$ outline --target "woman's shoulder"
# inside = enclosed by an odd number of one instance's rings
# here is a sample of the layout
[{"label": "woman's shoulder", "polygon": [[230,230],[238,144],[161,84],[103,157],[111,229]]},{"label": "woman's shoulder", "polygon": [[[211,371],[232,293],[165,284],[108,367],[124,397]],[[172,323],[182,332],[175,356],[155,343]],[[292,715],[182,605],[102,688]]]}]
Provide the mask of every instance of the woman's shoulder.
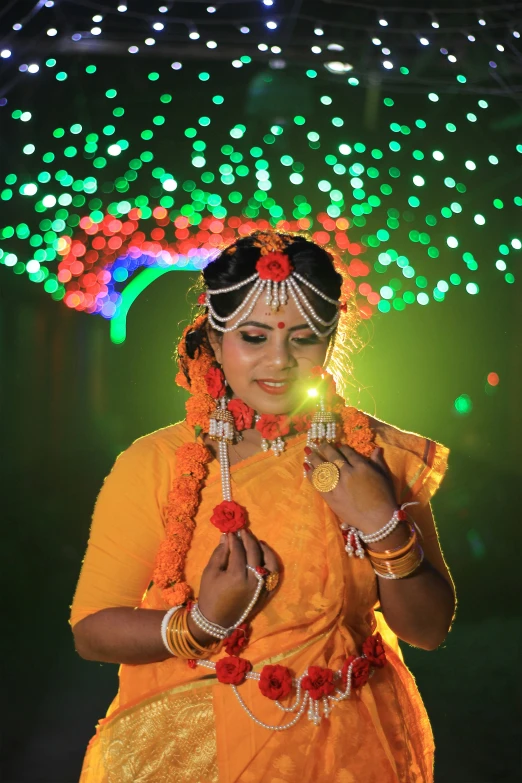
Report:
[{"label": "woman's shoulder", "polygon": [[401,489],[401,497],[415,497],[422,502],[427,502],[435,493],[447,471],[450,449],[441,443],[416,432],[404,429],[362,411],[368,417],[371,429],[374,433],[375,444],[383,449],[384,459],[399,482]]},{"label": "woman's shoulder", "polygon": [[127,449],[126,448],[118,457],[141,459],[151,458],[155,455],[161,454],[168,457],[173,457],[176,450],[182,444],[194,439],[194,430],[183,420],[176,423],[165,426],[147,434],[141,436],[134,440]]},{"label": "woman's shoulder", "polygon": [[405,429],[386,421],[373,416],[363,410],[362,412],[368,417],[371,428],[375,435],[376,444],[385,447],[397,448],[414,454],[426,462],[430,448],[449,453],[449,449],[444,445],[417,432]]}]

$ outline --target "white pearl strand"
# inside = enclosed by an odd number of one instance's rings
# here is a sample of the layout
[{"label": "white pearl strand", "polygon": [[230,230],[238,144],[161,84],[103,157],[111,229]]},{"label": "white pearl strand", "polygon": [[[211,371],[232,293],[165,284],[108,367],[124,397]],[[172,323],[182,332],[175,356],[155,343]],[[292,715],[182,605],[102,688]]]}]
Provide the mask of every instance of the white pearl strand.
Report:
[{"label": "white pearl strand", "polygon": [[[299,274],[294,271],[284,280],[278,283],[269,279],[262,279],[257,272],[239,283],[220,289],[207,289],[205,293],[205,303],[208,309],[209,322],[212,327],[224,333],[236,329],[239,324],[247,319],[253,310],[261,294],[265,290],[265,303],[275,310],[279,308],[280,304],[286,304],[290,293],[302,317],[317,336],[327,336],[335,330],[340,314],[338,310],[334,318],[327,322],[321,319],[296,281],[300,281],[325,300],[339,307],[339,301],[330,298]],[[256,282],[240,305],[230,314],[226,316],[219,316],[211,303],[211,296],[237,290],[256,279]],[[233,327],[223,327],[217,321],[224,322],[232,319],[245,310]],[[328,328],[324,331],[319,330],[312,319],[321,325]]]},{"label": "white pearl strand", "polygon": [[[252,312],[265,286],[265,281],[259,280],[252,288],[238,308],[232,314],[225,317],[219,316],[211,305],[210,298],[210,293],[207,289],[206,302],[209,311],[208,316],[210,325],[217,330],[224,333],[232,331],[242,322],[247,319]],[[218,324],[216,320],[228,321],[247,306],[250,299],[252,299],[246,311],[232,327],[224,327]]]},{"label": "white pearl strand", "polygon": [[[401,520],[398,515],[399,510],[404,510],[407,506],[420,504],[416,501],[402,504],[401,508],[395,510],[390,521],[385,524],[382,528],[375,532],[370,534],[364,534],[358,529],[352,526],[340,526],[348,532],[345,550],[351,558],[354,554],[360,558],[365,558],[365,552],[362,543],[368,544],[377,542],[389,536],[395,529]],[[351,543],[351,538],[352,534],[355,540],[355,551]]]},{"label": "white pearl strand", "polygon": [[[308,691],[302,692],[302,681],[307,675],[306,671],[298,678],[292,678],[292,683],[296,690],[296,698],[294,704],[289,707],[282,706],[279,701],[275,700],[276,706],[285,713],[297,712],[292,720],[285,724],[279,725],[271,725],[265,723],[256,717],[245,703],[239,693],[236,685],[230,685],[240,705],[251,719],[260,726],[269,730],[278,731],[283,731],[295,725],[303,715],[308,704],[307,718],[315,725],[319,725],[323,717],[328,718],[335,704],[350,698],[352,690],[352,674],[355,661],[349,665],[346,675],[346,686],[344,690],[335,689],[335,695],[330,695],[317,700],[311,698]],[[196,665],[215,670],[217,663],[206,660],[198,659]],[[257,681],[261,680],[261,674],[256,672],[249,672],[245,675],[245,679]],[[335,678],[342,679],[342,669],[334,673]],[[362,655],[355,660],[364,659],[366,656]],[[372,667],[369,676],[373,676],[374,671]],[[319,702],[320,700],[322,708],[322,717]]]},{"label": "white pearl strand", "polygon": [[289,287],[297,296],[303,306],[308,312],[321,326],[328,327],[335,323],[338,319],[339,315],[338,311],[333,318],[328,321],[325,321],[318,315],[306,296],[297,283],[290,278],[289,281]]},{"label": "white pearl strand", "polygon": [[258,583],[254,594],[247,607],[237,622],[228,628],[213,623],[206,618],[202,613],[197,602],[193,606],[191,610],[191,615],[196,625],[215,638],[223,640],[226,638],[244,622],[253,609],[264,586],[264,577],[257,573],[254,567],[247,564],[246,568],[254,573]]},{"label": "white pearl strand", "polygon": [[308,314],[305,310],[294,290],[295,283],[288,277],[288,288],[291,296],[294,301],[299,312],[313,332],[318,336],[326,336],[333,332],[339,317],[339,311],[335,317],[335,324],[324,331],[317,328]]}]

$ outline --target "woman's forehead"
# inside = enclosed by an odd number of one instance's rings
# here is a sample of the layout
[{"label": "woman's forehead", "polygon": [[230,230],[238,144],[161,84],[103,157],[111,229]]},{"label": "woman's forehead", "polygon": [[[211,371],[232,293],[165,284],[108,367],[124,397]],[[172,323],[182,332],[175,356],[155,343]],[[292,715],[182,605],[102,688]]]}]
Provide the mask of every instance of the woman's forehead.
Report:
[{"label": "woman's forehead", "polygon": [[[264,296],[262,294],[246,321],[255,321],[259,323],[267,324],[273,328],[286,328],[307,323],[300,313],[294,301],[290,298],[285,305],[280,305],[277,310],[272,310],[271,306],[266,304]],[[277,325],[284,323],[283,327]]]}]

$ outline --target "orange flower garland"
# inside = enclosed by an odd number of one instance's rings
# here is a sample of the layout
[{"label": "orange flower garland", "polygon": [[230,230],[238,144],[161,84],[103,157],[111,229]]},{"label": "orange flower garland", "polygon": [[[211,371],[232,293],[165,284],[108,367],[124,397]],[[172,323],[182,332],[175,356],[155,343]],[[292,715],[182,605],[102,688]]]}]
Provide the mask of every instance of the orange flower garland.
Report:
[{"label": "orange flower garland", "polygon": [[[196,523],[193,518],[199,505],[199,495],[207,474],[207,465],[213,458],[211,451],[199,442],[185,443],[176,450],[175,476],[168,497],[169,502],[163,509],[166,537],[159,547],[152,580],[161,589],[166,604],[172,606],[184,603],[193,596],[191,587],[184,579],[184,568]],[[201,345],[192,359],[187,355],[186,338],[189,331],[204,328],[208,316],[204,314],[197,317],[194,322],[184,329],[178,348],[178,370],[175,382],[193,395],[186,402],[186,420],[189,425],[207,434],[209,429],[209,418],[216,406],[215,400],[209,393],[209,387],[216,390],[216,358]],[[344,437],[340,440],[368,458],[375,448],[374,435],[367,416],[356,408],[347,406],[342,398],[336,394],[334,380],[321,366],[312,369],[312,374],[332,411],[341,417]],[[313,413],[307,412],[287,418],[296,433],[304,432],[310,424]],[[187,372],[190,382],[183,371]]]},{"label": "orange flower garland", "polygon": [[153,580],[161,590],[167,605],[173,606],[184,603],[192,596],[192,589],[183,578],[186,558],[189,550],[195,523],[193,519],[199,504],[199,494],[207,474],[206,465],[212,460],[212,453],[200,443],[185,443],[176,450],[176,477],[173,481],[171,490],[168,496],[169,504],[163,509],[167,522],[165,530],[167,536],[160,545],[156,559]]}]

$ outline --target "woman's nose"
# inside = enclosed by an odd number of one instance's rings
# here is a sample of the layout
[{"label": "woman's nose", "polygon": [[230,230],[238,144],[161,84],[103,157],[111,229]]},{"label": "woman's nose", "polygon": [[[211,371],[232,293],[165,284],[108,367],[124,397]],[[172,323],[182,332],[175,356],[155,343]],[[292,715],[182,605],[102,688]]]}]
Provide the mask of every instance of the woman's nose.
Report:
[{"label": "woman's nose", "polygon": [[269,362],[275,367],[280,368],[292,367],[296,365],[296,360],[292,352],[291,347],[285,339],[274,340],[269,349]]}]

